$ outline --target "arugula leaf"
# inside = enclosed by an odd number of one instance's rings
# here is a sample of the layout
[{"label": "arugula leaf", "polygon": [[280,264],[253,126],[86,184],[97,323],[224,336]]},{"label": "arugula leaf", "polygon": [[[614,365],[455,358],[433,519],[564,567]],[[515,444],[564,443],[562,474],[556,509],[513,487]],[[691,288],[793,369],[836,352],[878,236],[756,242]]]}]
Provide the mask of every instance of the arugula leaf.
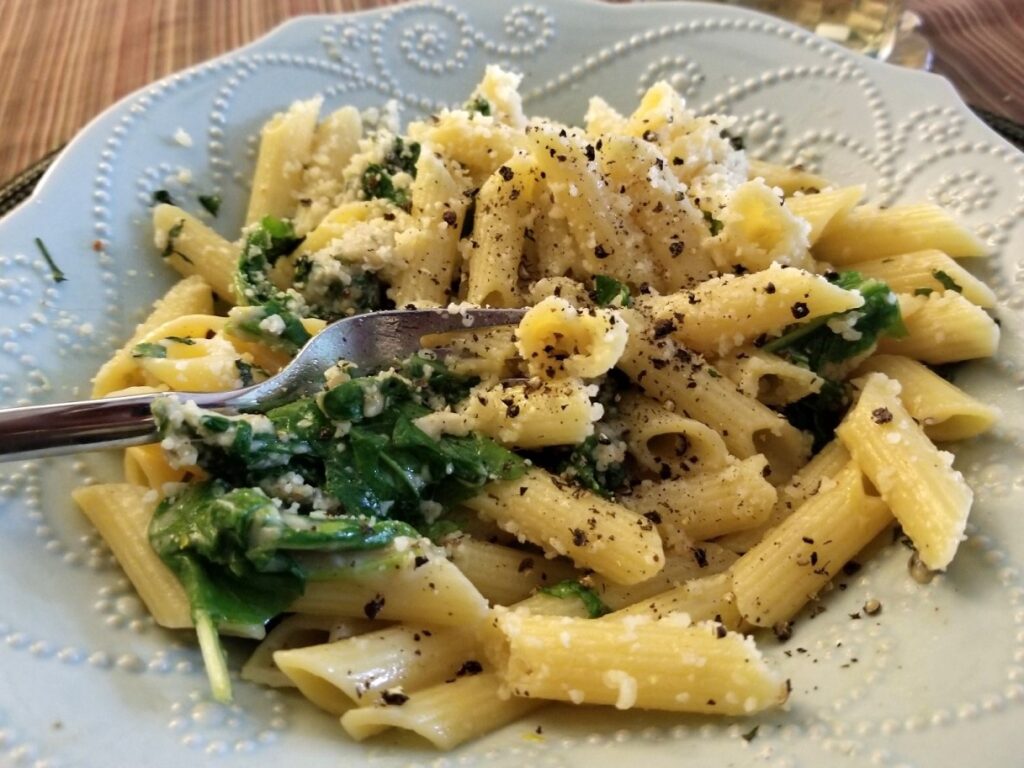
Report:
[{"label": "arugula leaf", "polygon": [[449,505],[470,497],[491,480],[520,478],[527,468],[524,461],[492,440],[475,434],[463,437],[444,435],[436,440],[415,426],[413,420],[431,411],[427,408],[410,400],[389,403],[385,412],[352,425],[345,439],[334,445],[326,461],[325,490],[349,510],[419,522],[422,502],[433,501]]},{"label": "arugula leaf", "polygon": [[132,358],[167,358],[167,348],[159,343],[139,343],[133,347],[132,354]]},{"label": "arugula leaf", "polygon": [[[864,299],[864,304],[856,309],[817,318],[805,324],[789,326],[781,336],[768,342],[761,348],[785,357],[794,363],[808,368],[822,375],[827,375],[827,366],[841,362],[869,350],[883,334],[897,338],[906,334],[896,296],[884,282],[871,278],[865,278],[856,271],[843,272],[830,280],[840,287],[849,290],[858,290]],[[829,328],[837,320],[859,334],[859,338],[846,338]]]},{"label": "arugula leaf", "polygon": [[961,294],[963,291],[962,287],[951,277],[944,270],[933,270],[932,273],[933,277],[947,290],[951,290]]},{"label": "arugula leaf", "polygon": [[790,423],[799,429],[810,432],[813,437],[812,451],[816,453],[834,438],[836,428],[849,408],[850,398],[847,387],[842,383],[827,379],[818,393],[809,395],[783,408],[783,414]]},{"label": "arugula leaf", "polygon": [[356,378],[329,390],[317,399],[305,398],[269,411],[264,415],[232,416],[181,404],[170,398],[157,399],[152,409],[162,438],[176,437],[181,449],[210,475],[238,486],[255,486],[285,472],[294,472],[341,503],[346,511],[419,522],[423,501],[450,505],[469,497],[491,480],[519,478],[525,471],[525,461],[488,438],[475,435],[460,437],[445,435],[436,440],[415,426],[414,420],[432,411],[424,402],[456,402],[468,388],[470,379],[448,372],[440,362],[415,358],[400,366],[397,374]]},{"label": "arugula leaf", "polygon": [[586,587],[574,580],[566,580],[548,587],[542,587],[539,592],[563,599],[576,598],[582,601],[590,618],[595,619],[610,613],[611,609],[604,603],[593,589]]},{"label": "arugula leaf", "polygon": [[217,480],[191,485],[177,495],[164,500],[155,511],[148,533],[152,548],[179,579],[188,597],[216,699],[229,702],[232,694],[216,629],[226,624],[263,624],[283,611],[303,593],[308,574],[289,553],[296,550],[351,551],[384,547],[400,535],[416,535],[408,526],[392,521],[373,522],[353,517],[315,520],[281,511],[261,490],[253,488],[230,488]]},{"label": "arugula leaf", "polygon": [[213,216],[216,217],[218,214],[222,203],[222,199],[219,195],[213,194],[215,195],[199,195],[198,200],[201,206]]},{"label": "arugula leaf", "polygon": [[559,474],[578,485],[606,498],[610,497],[626,482],[626,467],[620,462],[610,462],[601,467],[597,457],[597,452],[602,443],[602,438],[596,434],[590,436],[572,449],[568,456],[558,467]]},{"label": "arugula leaf", "polygon": [[602,307],[613,306],[630,307],[633,302],[628,286],[611,277],[597,274],[594,278],[594,288],[591,295],[596,304]]},{"label": "arugula leaf", "polygon": [[334,320],[386,308],[386,285],[375,273],[367,271],[355,264],[345,264],[342,270],[332,269],[330,273],[324,274],[315,263],[303,255],[295,261],[294,288],[302,294],[312,315],[330,322]]},{"label": "arugula leaf", "polygon": [[[270,298],[258,306],[236,307],[229,311],[228,332],[237,336],[262,343],[271,347],[294,353],[313,337],[302,324],[300,315],[290,310],[287,294]],[[273,332],[262,325],[267,320],[276,316],[280,319],[280,333]]]},{"label": "arugula leaf", "polygon": [[402,363],[399,369],[402,376],[409,380],[416,389],[429,395],[441,398],[446,405],[455,405],[467,397],[471,389],[479,383],[479,377],[455,373],[442,362],[419,354],[415,354]]},{"label": "arugula leaf", "polygon": [[724,223],[720,220],[714,217],[711,212],[702,209],[702,214],[705,222],[708,226],[711,236],[714,237],[720,233],[724,227]]},{"label": "arugula leaf", "polygon": [[268,273],[280,258],[291,253],[300,245],[304,238],[296,236],[291,222],[270,216],[266,216],[249,232],[242,249],[235,278],[236,293],[243,302],[250,305],[260,304],[275,298],[282,302],[282,293],[271,280]]}]

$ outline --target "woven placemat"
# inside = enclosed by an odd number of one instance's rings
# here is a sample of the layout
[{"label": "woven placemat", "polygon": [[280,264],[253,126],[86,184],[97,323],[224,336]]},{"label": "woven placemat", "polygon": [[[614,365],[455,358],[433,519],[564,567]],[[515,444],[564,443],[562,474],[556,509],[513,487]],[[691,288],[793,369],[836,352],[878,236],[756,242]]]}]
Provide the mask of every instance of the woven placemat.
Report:
[{"label": "woven placemat", "polygon": [[[63,145],[53,150],[0,186],[0,217],[5,215],[23,201],[29,197],[42,176],[63,149]],[[975,113],[992,128],[1020,149],[1024,150],[1024,126],[1013,121],[984,109],[972,107]]]}]

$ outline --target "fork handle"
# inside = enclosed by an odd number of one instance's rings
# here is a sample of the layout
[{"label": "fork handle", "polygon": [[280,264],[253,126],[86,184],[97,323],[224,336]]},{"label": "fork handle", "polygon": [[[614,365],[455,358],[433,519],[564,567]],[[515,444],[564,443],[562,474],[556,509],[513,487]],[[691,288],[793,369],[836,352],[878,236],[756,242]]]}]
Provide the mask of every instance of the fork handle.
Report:
[{"label": "fork handle", "polygon": [[[157,394],[148,394],[83,401],[0,409],[0,462],[70,454],[82,451],[131,446],[155,442],[159,438],[150,407]],[[182,400],[194,400],[201,407],[222,407],[229,404],[231,393],[178,393]]]}]

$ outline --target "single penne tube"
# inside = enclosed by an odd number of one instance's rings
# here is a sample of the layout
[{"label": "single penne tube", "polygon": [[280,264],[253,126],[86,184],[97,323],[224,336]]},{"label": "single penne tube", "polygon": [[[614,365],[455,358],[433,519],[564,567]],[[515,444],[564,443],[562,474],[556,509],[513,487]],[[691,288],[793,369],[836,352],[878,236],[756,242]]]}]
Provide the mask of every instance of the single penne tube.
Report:
[{"label": "single penne tube", "polygon": [[524,245],[524,256],[529,274],[544,277],[560,278],[569,273],[586,274],[582,267],[583,256],[569,228],[564,211],[557,207],[549,190],[543,189],[538,192],[535,211],[534,225],[527,234],[527,241]]},{"label": "single penne tube", "polygon": [[626,345],[628,333],[626,325],[614,310],[576,308],[565,299],[555,296],[550,296],[526,311],[516,329],[517,348],[531,374],[547,379],[571,377],[594,378],[602,375],[612,368],[620,358]]},{"label": "single penne tube", "polygon": [[741,392],[770,406],[786,405],[819,392],[825,380],[806,367],[793,364],[779,356],[754,347],[744,347],[714,361],[715,367],[735,383]]},{"label": "single penne tube", "polygon": [[787,326],[810,321],[819,317],[858,308],[864,300],[857,292],[846,290],[815,274],[799,269],[773,264],[766,269],[742,275],[728,275],[705,281],[690,291],[644,300],[655,319],[660,333],[672,336],[689,348],[704,353],[723,354],[764,334],[777,335]]},{"label": "single penne tube", "polygon": [[303,170],[310,162],[320,109],[323,101],[322,96],[304,101],[295,101],[287,111],[276,113],[262,128],[259,148],[245,224],[254,224],[267,215],[279,218],[291,218],[295,214],[303,177]]},{"label": "single penne tube", "polygon": [[363,619],[339,619],[332,617],[301,614],[294,614],[283,619],[269,631],[242,667],[240,677],[244,680],[271,687],[295,687],[295,683],[277,667],[273,660],[273,654],[280,651],[322,644],[369,632],[379,628],[379,624]]},{"label": "single penne tube", "polygon": [[807,194],[815,194],[831,185],[824,177],[809,172],[798,166],[787,166],[751,158],[748,162],[748,179],[762,178],[768,186],[781,189],[787,197],[800,192]]},{"label": "single penne tube", "polygon": [[825,446],[784,485],[779,488],[778,498],[767,519],[758,526],[717,538],[718,544],[736,553],[744,553],[761,541],[769,530],[775,527],[796,510],[805,500],[818,493],[834,486],[834,478],[850,461],[849,453],[838,439],[834,439]]},{"label": "single penne tube", "polygon": [[995,354],[1000,338],[1000,328],[985,311],[954,291],[946,291],[923,296],[899,294],[901,313],[908,334],[899,338],[884,336],[880,339],[877,349],[881,353],[905,356],[933,365],[987,357]]},{"label": "single penne tube", "polygon": [[487,613],[487,602],[465,576],[447,558],[443,550],[424,544],[416,544],[400,551],[396,548],[326,556],[309,567],[318,574],[318,580],[307,582],[304,594],[291,605],[291,612],[344,617],[357,617],[458,626],[470,625],[479,621]]},{"label": "single penne tube", "polygon": [[629,327],[629,340],[617,366],[647,395],[686,417],[696,419],[718,431],[731,453],[745,459],[762,452],[768,459],[773,483],[784,483],[806,461],[810,448],[808,438],[779,415],[761,403],[739,392],[731,381],[719,373],[700,356],[680,345],[650,316],[634,309],[619,310]]},{"label": "single penne tube", "polygon": [[465,168],[470,175],[472,187],[477,188],[518,150],[524,146],[524,132],[484,116],[469,113],[463,109],[438,113],[435,120],[410,123],[408,127],[409,138],[432,147],[435,151]]},{"label": "single penne tube", "polygon": [[468,536],[459,536],[444,542],[451,560],[488,601],[495,605],[511,605],[527,598],[536,590],[578,576],[579,572],[567,561],[560,559],[548,559],[536,553],[475,539]]},{"label": "single penne tube", "polygon": [[667,547],[673,550],[692,541],[701,541],[756,526],[765,521],[777,499],[777,490],[764,478],[768,463],[762,454],[729,465],[723,469],[694,477],[656,482],[646,481],[635,487],[632,493],[622,497],[622,503],[655,523]]},{"label": "single penne tube", "polygon": [[123,467],[126,480],[133,485],[142,486],[160,492],[165,484],[182,482],[188,475],[199,476],[205,474],[197,467],[172,467],[163,448],[158,443],[140,446],[131,446],[125,450]]},{"label": "single penne tube", "polygon": [[631,584],[648,579],[662,569],[664,562],[662,542],[653,524],[641,515],[578,487],[567,484],[536,466],[519,479],[492,483],[484,487],[482,492],[464,504],[486,518],[494,520],[501,528],[543,548],[548,554],[568,556],[578,567],[589,568],[618,583]]},{"label": "single penne tube", "polygon": [[737,559],[737,555],[711,542],[699,542],[666,555],[665,567],[652,578],[634,585],[617,585],[599,577],[590,576],[582,582],[589,586],[609,609],[616,611],[666,592],[690,581],[724,572]]},{"label": "single penne tube", "polygon": [[344,192],[344,182],[342,171],[357,151],[362,132],[362,119],[358,110],[351,106],[344,106],[329,115],[317,125],[314,134],[309,160],[302,174],[301,190],[298,195],[298,204],[293,222],[297,235],[304,235],[317,226],[326,214],[338,204]]},{"label": "single penne tube", "polygon": [[[810,255],[808,234],[812,225],[796,215],[785,206],[779,191],[770,187],[760,180],[742,182],[730,194],[725,208],[717,214],[721,219],[720,233],[715,236],[716,260],[722,272],[739,271],[738,266],[748,271],[761,271],[773,265],[785,265],[813,272],[816,266]],[[712,227],[718,218],[711,216]]]},{"label": "single penne tube", "polygon": [[836,434],[890,508],[917,549],[922,563],[931,570],[944,569],[949,565],[962,539],[974,494],[961,474],[952,467],[953,455],[938,450],[902,404],[899,383],[880,373],[872,373],[862,380],[859,399],[837,428]]},{"label": "single penne tube", "polygon": [[656,621],[627,616],[617,621],[598,621],[507,612],[498,621],[506,639],[506,660],[500,669],[514,696],[613,706],[619,709],[651,709],[729,715],[750,714],[783,704],[788,696],[786,681],[766,665],[750,638],[723,630],[720,624],[709,622],[694,625],[679,615]]},{"label": "single penne tube", "polygon": [[516,365],[518,353],[515,344],[515,329],[511,326],[496,326],[491,328],[471,329],[461,332],[428,335],[420,339],[424,349],[443,349],[446,367],[458,373],[490,381],[505,378],[514,378],[519,374]]},{"label": "single penne tube", "polygon": [[134,349],[151,331],[180,316],[196,314],[211,315],[213,311],[213,296],[209,284],[196,274],[180,280],[160,299],[155,303],[148,317],[138,325],[129,339],[100,369],[93,381],[92,397],[101,397],[142,383],[140,373],[132,354]]},{"label": "single penne tube", "polygon": [[757,627],[771,627],[790,619],[838,573],[842,567],[892,522],[892,514],[884,502],[865,493],[862,473],[856,464],[850,463],[836,476],[834,486],[813,496],[777,526],[769,531],[761,542],[741,556],[730,569],[737,607],[744,620]]},{"label": "single penne tube", "polygon": [[983,308],[995,307],[995,294],[987,285],[949,256],[939,250],[926,250],[858,262],[855,269],[863,275],[886,282],[896,294],[919,294],[940,293],[950,288],[961,291],[965,299]]},{"label": "single penne tube", "polygon": [[[126,484],[98,484],[75,488],[72,498],[103,538],[156,623],[168,629],[193,628],[190,602],[175,574],[166,566],[150,545],[148,529],[159,498],[157,493],[146,487]],[[259,640],[266,636],[263,625],[221,625],[216,628],[220,634]]]},{"label": "single penne tube", "polygon": [[525,449],[578,444],[594,433],[594,423],[601,414],[592,402],[589,388],[578,378],[526,384],[499,383],[492,386],[481,386],[474,389],[457,411],[440,411],[428,414],[415,421],[416,426],[430,435],[450,434],[463,435],[474,433],[488,436],[507,446]]},{"label": "single penne tube", "polygon": [[390,696],[390,704],[385,701],[373,706],[350,709],[341,716],[341,725],[349,736],[360,742],[386,728],[395,728],[418,734],[440,750],[449,750],[469,740],[482,736],[517,720],[544,705],[545,701],[508,696],[502,679],[496,673],[484,671],[460,676],[430,687]]},{"label": "single penne tube", "polygon": [[421,150],[417,165],[417,174],[410,188],[413,209],[412,218],[416,225],[398,233],[395,239],[396,254],[406,264],[392,278],[390,293],[397,307],[414,306],[445,306],[452,297],[451,287],[459,265],[459,240],[469,202],[467,180],[433,152]]},{"label": "single penne tube", "polygon": [[900,383],[900,400],[910,414],[923,428],[930,440],[938,442],[967,439],[982,434],[994,426],[999,415],[999,410],[972,397],[922,364],[909,358],[892,355],[873,355],[863,362],[854,375],[862,375],[871,372],[879,372]]},{"label": "single penne tube", "polygon": [[989,249],[980,238],[964,226],[953,219],[949,213],[934,204],[922,203],[879,208],[868,206],[857,207],[832,218],[812,249],[816,258],[837,266],[843,266],[873,259],[935,248],[955,258],[985,256]]},{"label": "single penne tube", "polygon": [[430,686],[455,676],[469,662],[481,663],[476,636],[471,629],[415,624],[396,626],[364,633],[330,643],[274,652],[275,665],[294,683],[301,693],[322,709],[338,715],[354,706],[368,706],[380,701],[385,691],[398,688],[412,690]]},{"label": "single penne tube", "polygon": [[715,621],[732,630],[738,630],[743,622],[737,605],[730,571],[722,573],[694,578],[663,592],[639,601],[607,615],[601,620],[612,621],[627,616],[648,616],[655,619],[660,619],[675,613],[685,613],[693,621]]},{"label": "single penne tube", "polygon": [[601,179],[595,160],[590,160],[596,150],[589,140],[576,129],[570,131],[549,123],[538,123],[528,127],[526,137],[529,149],[558,207],[564,214],[582,257],[582,267],[588,275],[608,274],[635,285],[655,282],[654,262],[646,252],[643,236],[636,227],[615,208],[611,193]]},{"label": "single penne tube", "polygon": [[805,194],[788,197],[784,204],[791,213],[809,222],[808,242],[812,246],[817,241],[828,224],[834,217],[850,210],[862,199],[865,193],[865,184],[833,189],[811,194]]},{"label": "single penne tube", "polygon": [[717,470],[726,466],[732,458],[720,433],[700,422],[669,410],[653,399],[632,393],[626,393],[616,405],[616,415],[610,418],[611,431],[620,435],[630,454],[642,468],[655,475],[664,478],[687,477]]},{"label": "single penne tube", "polygon": [[[347,231],[356,224],[364,223],[382,216],[388,209],[386,202],[379,200],[344,202],[326,214],[314,229],[307,233],[304,239],[297,247],[292,257],[292,261],[297,258],[315,253],[327,247],[335,240],[342,238]],[[392,212],[397,218],[399,213]]]},{"label": "single penne tube", "polygon": [[185,277],[199,275],[220,298],[232,304],[237,303],[234,277],[239,257],[238,246],[225,239],[193,215],[173,205],[161,204],[153,207],[154,244],[163,257],[165,262]]},{"label": "single penne tube", "polygon": [[685,193],[686,187],[675,177],[665,157],[655,144],[638,137],[612,135],[603,137],[599,156],[602,172],[610,186],[624,192],[632,202],[631,216],[643,234],[647,248],[654,257],[658,266],[653,287],[665,292],[688,288],[708,278],[717,269],[712,255],[704,245],[707,238],[707,225],[701,212]]},{"label": "single penne tube", "polygon": [[152,617],[161,626],[172,629],[189,628],[193,626],[189,601],[177,577],[169,570],[149,544],[148,527],[157,503],[157,494],[150,491],[149,487],[124,484],[99,484],[76,488],[71,496],[108,545]]},{"label": "single penne tube", "polygon": [[525,224],[533,205],[538,186],[537,169],[531,158],[524,153],[517,153],[486,180],[477,197],[473,233],[467,252],[467,301],[482,306],[509,307],[522,306],[523,300],[519,288],[519,273],[525,240]]}]

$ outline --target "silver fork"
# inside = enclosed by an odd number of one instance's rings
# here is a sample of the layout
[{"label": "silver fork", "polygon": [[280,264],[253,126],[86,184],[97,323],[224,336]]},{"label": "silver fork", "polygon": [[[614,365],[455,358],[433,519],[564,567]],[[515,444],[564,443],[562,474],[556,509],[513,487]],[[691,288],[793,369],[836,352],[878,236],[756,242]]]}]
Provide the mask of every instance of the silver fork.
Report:
[{"label": "silver fork", "polygon": [[[424,335],[518,323],[525,311],[517,309],[470,309],[457,314],[442,310],[396,310],[359,315],[334,322],[305,344],[288,366],[266,381],[242,389],[213,393],[177,393],[178,398],[195,401],[202,408],[260,412],[321,390],[326,370],[343,359],[365,369],[388,365],[419,351]],[[5,409],[0,409],[0,462],[156,442],[158,435],[150,407],[157,394],[149,394]]]}]

